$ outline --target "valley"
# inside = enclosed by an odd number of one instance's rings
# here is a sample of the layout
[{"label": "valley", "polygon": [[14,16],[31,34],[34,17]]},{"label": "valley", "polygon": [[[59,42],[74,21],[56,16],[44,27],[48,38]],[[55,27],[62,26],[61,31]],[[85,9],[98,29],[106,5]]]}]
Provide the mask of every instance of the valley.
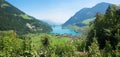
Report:
[{"label": "valley", "polygon": [[[116,4],[105,2],[99,1],[99,3],[94,0],[95,1],[95,5],[89,8],[90,7],[87,7],[86,9],[85,4],[83,4],[85,8],[82,8],[72,16],[66,21],[65,22],[64,18],[67,18],[67,14],[69,15],[70,10],[74,10],[71,8],[75,8],[79,3],[79,6],[83,7],[81,1],[78,1],[74,3],[74,1],[71,1],[73,3],[70,3],[70,1],[58,1],[49,0],[45,1],[38,0],[34,1],[33,0],[29,1],[25,0],[0,0],[0,57],[120,57],[120,6]],[[36,16],[29,15],[28,13],[32,13],[32,14],[36,15]],[[21,8],[21,2],[25,7],[24,9],[23,5]],[[59,9],[59,14],[57,11],[57,8]],[[37,15],[40,17],[40,19],[38,19]],[[57,7],[60,6],[61,5],[63,5],[59,8]],[[20,9],[16,8],[19,7],[20,7]],[[64,10],[68,9],[65,12]],[[92,4],[88,5],[86,6],[89,6]],[[34,7],[31,9],[29,8]],[[71,6],[75,5],[74,6],[74,7]],[[35,14],[37,13],[39,13],[39,14]],[[41,15],[42,12],[43,15]],[[32,3],[27,3],[30,2]],[[79,2],[78,4],[76,3]],[[32,6],[35,5],[37,6]],[[36,8],[37,10],[34,9]],[[46,20],[49,19],[51,20]],[[40,9],[39,7],[40,5]]]}]

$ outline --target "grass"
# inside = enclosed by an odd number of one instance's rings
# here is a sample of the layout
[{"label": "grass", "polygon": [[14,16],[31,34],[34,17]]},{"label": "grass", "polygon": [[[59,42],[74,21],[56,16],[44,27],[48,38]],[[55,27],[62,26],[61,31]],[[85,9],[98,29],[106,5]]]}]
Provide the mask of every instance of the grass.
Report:
[{"label": "grass", "polygon": [[1,5],[1,8],[9,7],[9,5],[5,3]]},{"label": "grass", "polygon": [[62,37],[60,38],[51,38],[51,42],[52,40],[51,44],[54,45],[66,44],[68,40],[69,40],[71,39],[66,37]]},{"label": "grass", "polygon": [[20,14],[21,17],[25,19],[31,19],[28,15],[24,14]]},{"label": "grass", "polygon": [[90,18],[83,21],[82,23],[88,25],[89,25],[89,23],[93,21],[94,19],[95,21],[95,16],[94,18]]},{"label": "grass", "polygon": [[71,38],[58,36],[51,34],[46,34],[42,33],[44,34],[28,34],[27,36],[32,38],[32,42],[34,46],[34,47],[37,51],[40,47],[41,45],[42,47],[42,43],[41,42],[42,40],[46,35],[49,39],[50,45],[54,46],[55,45],[60,45],[67,44],[68,41],[72,39]]}]

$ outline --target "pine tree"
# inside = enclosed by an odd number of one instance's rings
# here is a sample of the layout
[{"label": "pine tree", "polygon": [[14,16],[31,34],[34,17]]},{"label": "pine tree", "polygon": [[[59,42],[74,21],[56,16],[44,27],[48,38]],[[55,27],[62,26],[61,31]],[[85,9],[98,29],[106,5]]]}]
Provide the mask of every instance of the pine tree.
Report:
[{"label": "pine tree", "polygon": [[114,50],[113,50],[111,45],[109,41],[107,41],[106,44],[105,48],[103,50],[103,56],[106,57],[115,57],[115,53]]},{"label": "pine tree", "polygon": [[120,57],[120,41],[116,47],[116,50],[115,51],[116,57]]},{"label": "pine tree", "polygon": [[[96,18],[93,24],[92,23],[92,27],[90,33],[88,35],[88,40],[87,38],[88,41],[86,42],[91,43],[92,41],[92,37],[93,39],[94,35],[96,32],[96,37],[98,38],[98,42],[101,50],[102,49],[106,46],[105,45],[106,41],[110,41],[110,43],[113,49],[115,49],[116,44],[117,46],[118,41],[118,37],[115,36],[118,35],[118,31],[120,28],[120,10],[117,9],[119,8],[115,5],[110,5],[107,10],[105,14],[106,15],[104,15],[97,13]],[[95,31],[95,33],[93,32]]]},{"label": "pine tree", "polygon": [[93,43],[92,43],[90,47],[89,45],[89,52],[88,55],[89,53],[88,57],[101,57],[101,53],[100,52],[98,43],[96,38],[93,38]]}]

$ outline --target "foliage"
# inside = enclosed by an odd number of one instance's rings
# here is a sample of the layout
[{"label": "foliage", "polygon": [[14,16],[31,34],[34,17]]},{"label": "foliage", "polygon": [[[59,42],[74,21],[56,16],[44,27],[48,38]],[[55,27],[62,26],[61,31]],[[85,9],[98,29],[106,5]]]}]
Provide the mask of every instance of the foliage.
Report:
[{"label": "foliage", "polygon": [[89,45],[89,49],[88,56],[91,57],[101,57],[101,54],[99,48],[98,43],[96,39],[97,38],[93,38],[93,43],[92,43],[90,47]]},{"label": "foliage", "polygon": [[109,42],[110,41],[107,41],[105,47],[103,51],[103,56],[106,57],[115,57],[115,53],[113,49],[112,51],[112,47]]},{"label": "foliage", "polygon": [[88,37],[87,42],[88,42],[87,46],[89,46],[92,41],[93,36],[94,37],[95,37],[99,38],[97,39],[101,50],[102,49],[106,46],[105,45],[106,41],[110,41],[110,43],[112,47],[112,49],[115,49],[115,47],[119,41],[118,39],[120,39],[119,36],[120,32],[119,34],[120,30],[119,31],[120,27],[119,24],[120,26],[120,15],[119,17],[120,12],[118,11],[120,11],[116,5],[110,5],[107,10],[105,14],[105,15],[98,13],[96,15],[96,19],[95,20],[91,25],[91,30],[88,34]]},{"label": "foliage", "polygon": [[[53,29],[50,27],[51,26],[41,21],[36,19],[36,18],[30,16],[21,11],[7,2],[4,0],[0,0],[0,29],[1,31],[8,30],[14,30],[17,34],[22,35],[20,34],[34,33],[47,33],[51,31]],[[9,8],[8,6],[9,4]]]},{"label": "foliage", "polygon": [[[0,52],[0,57],[14,56],[18,56],[18,55],[20,51],[19,52],[20,47],[20,43],[21,43],[19,39],[17,37],[15,32],[13,31],[0,31],[0,50],[1,54]],[[17,48],[16,49],[16,47],[17,47]]]},{"label": "foliage", "polygon": [[115,53],[116,57],[120,57],[120,42],[119,42],[116,47]]},{"label": "foliage", "polygon": [[73,42],[75,46],[77,49],[77,51],[84,52],[85,52],[86,41],[81,39],[77,40],[76,40]]}]

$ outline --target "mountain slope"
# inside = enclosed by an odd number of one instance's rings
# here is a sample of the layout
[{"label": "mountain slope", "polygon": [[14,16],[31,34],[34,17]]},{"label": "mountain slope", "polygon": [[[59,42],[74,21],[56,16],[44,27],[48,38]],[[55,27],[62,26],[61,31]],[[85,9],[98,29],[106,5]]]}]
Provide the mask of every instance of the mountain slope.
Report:
[{"label": "mountain slope", "polygon": [[52,30],[50,26],[47,24],[41,21],[40,21],[33,17],[26,14],[15,7],[13,6],[9,3],[4,0],[0,0],[0,30],[13,30],[17,32],[19,34],[31,33],[44,32],[50,32]]},{"label": "mountain slope", "polygon": [[79,24],[81,26],[85,26],[85,24],[80,23],[85,20],[90,18],[94,18],[94,16],[95,16],[97,12],[103,13],[103,15],[110,4],[108,3],[103,2],[101,3],[100,3],[91,8],[84,8],[79,11],[67,21],[62,25],[65,26],[66,26]]}]

